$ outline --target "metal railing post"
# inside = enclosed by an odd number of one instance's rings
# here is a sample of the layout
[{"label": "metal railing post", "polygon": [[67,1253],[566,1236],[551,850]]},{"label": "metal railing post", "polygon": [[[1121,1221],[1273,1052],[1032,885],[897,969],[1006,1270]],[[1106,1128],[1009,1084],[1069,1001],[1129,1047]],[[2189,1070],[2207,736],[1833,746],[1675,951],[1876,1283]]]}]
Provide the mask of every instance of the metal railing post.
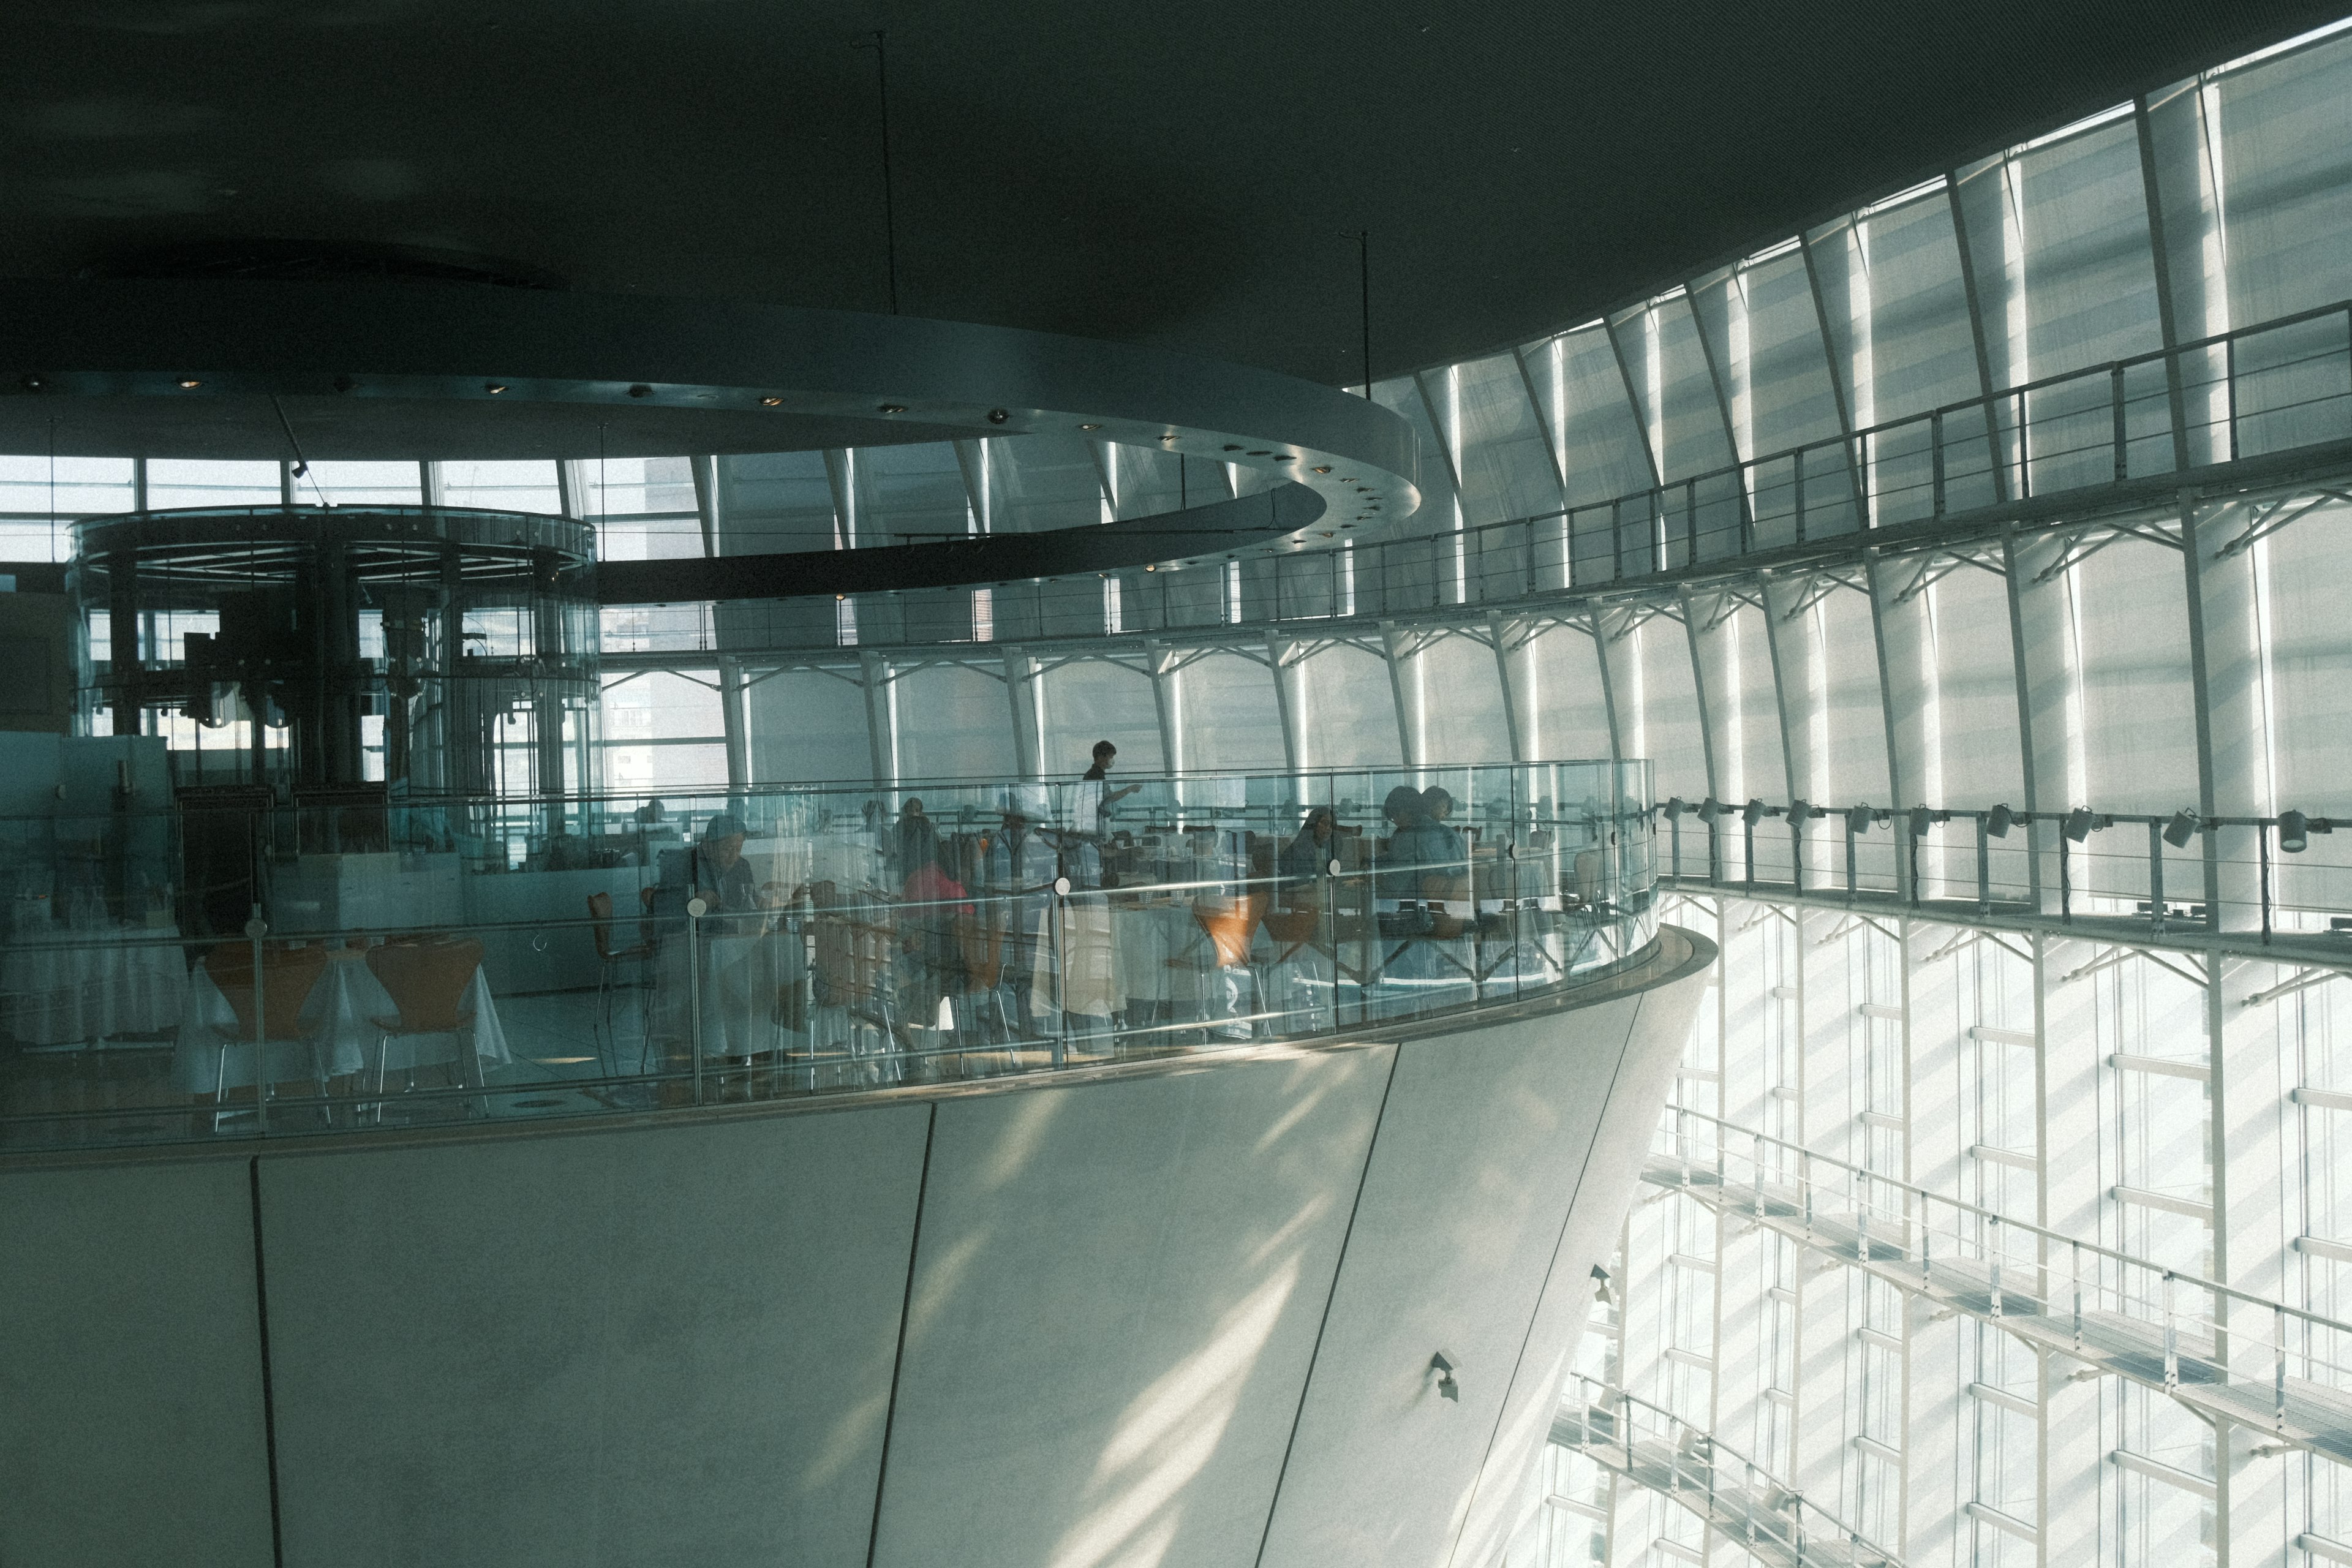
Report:
[{"label": "metal railing post", "polygon": [[2236,380],[2236,337],[2233,333],[2224,342],[2224,374],[2225,410],[2228,458],[2233,461],[2239,457],[2238,408]]},{"label": "metal railing post", "polygon": [[2283,1304],[2273,1304],[2274,1326],[2274,1370],[2273,1374],[2274,1424],[2277,1430],[2284,1431],[2286,1424],[2286,1327],[2285,1310]]},{"label": "metal railing post", "polygon": [[2113,455],[2113,478],[2119,483],[2128,477],[2126,449],[2126,425],[2125,394],[2125,368],[2120,363],[2113,367],[2111,374],[2111,397]]},{"label": "metal railing post", "polygon": [[1939,519],[1947,513],[1947,485],[1942,410],[1938,408],[1931,413],[1929,420],[1931,452],[1932,516]]},{"label": "metal railing post", "polygon": [[1997,1321],[2004,1316],[2002,1281],[2002,1251],[2000,1231],[2000,1217],[1996,1215],[1988,1217],[1990,1270],[1990,1316]]},{"label": "metal railing post", "polygon": [[2070,1241],[2070,1279],[2073,1300],[2072,1330],[2074,1349],[2078,1352],[2082,1350],[2084,1317],[2081,1271],[2080,1241]]},{"label": "metal railing post", "polygon": [[1980,916],[1990,914],[1990,839],[1987,818],[1981,812],[1977,817],[1978,911]]},{"label": "metal railing post", "polygon": [[2030,467],[2030,447],[2026,395],[2025,388],[2019,388],[2014,395],[2017,442],[2018,499],[2030,499],[2032,493]]},{"label": "metal railing post", "polygon": [[2177,1390],[2179,1384],[2178,1330],[2174,1296],[2175,1276],[2169,1268],[2163,1270],[2162,1284],[2164,1384],[2168,1393]]},{"label": "metal railing post", "polygon": [[268,1131],[268,1103],[269,1074],[268,1067],[263,943],[268,926],[261,918],[257,904],[246,927],[251,946],[253,1007],[254,1011],[253,1068],[257,1134],[266,1137]]},{"label": "metal railing post", "polygon": [[704,1103],[705,1092],[703,1039],[703,1011],[698,926],[708,904],[698,896],[687,901],[687,949],[689,1007],[689,1045],[693,1103],[698,1106]]}]

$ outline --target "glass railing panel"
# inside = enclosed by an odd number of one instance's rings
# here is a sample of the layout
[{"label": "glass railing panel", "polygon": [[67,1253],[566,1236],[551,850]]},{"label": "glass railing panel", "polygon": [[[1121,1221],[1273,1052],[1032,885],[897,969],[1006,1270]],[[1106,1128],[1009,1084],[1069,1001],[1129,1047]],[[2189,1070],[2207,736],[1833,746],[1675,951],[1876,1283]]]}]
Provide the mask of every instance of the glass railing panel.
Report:
[{"label": "glass railing panel", "polygon": [[216,801],[195,822],[166,813],[0,824],[10,889],[0,960],[0,1148],[340,1134],[384,1127],[607,1113],[1066,1069],[1170,1052],[1225,1049],[1501,1004],[1561,986],[1638,952],[1654,934],[1644,771],[1639,764],[1565,763],[1040,781],[968,780],[524,801],[445,800],[368,812],[252,803],[240,823]]}]

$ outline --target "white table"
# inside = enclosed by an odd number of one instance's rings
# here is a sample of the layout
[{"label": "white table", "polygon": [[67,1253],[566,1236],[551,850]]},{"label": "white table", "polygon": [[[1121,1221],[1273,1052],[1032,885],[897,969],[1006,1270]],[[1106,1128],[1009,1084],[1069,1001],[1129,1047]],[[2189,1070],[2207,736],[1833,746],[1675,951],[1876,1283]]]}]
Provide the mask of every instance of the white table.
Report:
[{"label": "white table", "polygon": [[[381,1047],[386,1071],[441,1062],[469,1051],[480,1064],[505,1064],[512,1059],[485,976],[478,968],[457,1007],[471,1021],[450,1032],[385,1036],[373,1020],[397,1016],[397,1006],[365,963],[363,949],[342,949],[332,953],[298,1016],[299,1041],[270,1041],[268,1063],[273,1082],[373,1071]],[[234,1009],[201,963],[189,978],[174,1057],[173,1081],[190,1092],[211,1092],[218,1086],[245,1086],[254,1082],[254,1044],[242,1037]]]},{"label": "white table", "polygon": [[186,987],[184,947],[176,930],[123,926],[73,931],[60,926],[28,938],[21,935],[0,952],[0,1030],[24,1045],[53,1047],[99,1041],[110,1036],[165,1030],[180,1016]]}]

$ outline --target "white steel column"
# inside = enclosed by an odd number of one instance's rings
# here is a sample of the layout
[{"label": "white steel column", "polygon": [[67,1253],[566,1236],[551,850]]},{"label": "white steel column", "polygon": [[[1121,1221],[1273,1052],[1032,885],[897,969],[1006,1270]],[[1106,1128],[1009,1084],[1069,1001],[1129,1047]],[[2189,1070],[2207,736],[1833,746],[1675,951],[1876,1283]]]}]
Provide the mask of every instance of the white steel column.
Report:
[{"label": "white steel column", "polygon": [[1003,653],[1003,675],[1008,700],[1018,769],[1024,780],[1034,781],[1044,775],[1043,745],[1036,721],[1037,706],[1034,685],[1037,678],[1035,659],[1022,647],[1009,645]]},{"label": "white steel column", "polygon": [[896,786],[898,747],[888,688],[893,678],[887,659],[878,652],[865,649],[859,656],[868,726],[869,752],[875,785],[887,788]]}]

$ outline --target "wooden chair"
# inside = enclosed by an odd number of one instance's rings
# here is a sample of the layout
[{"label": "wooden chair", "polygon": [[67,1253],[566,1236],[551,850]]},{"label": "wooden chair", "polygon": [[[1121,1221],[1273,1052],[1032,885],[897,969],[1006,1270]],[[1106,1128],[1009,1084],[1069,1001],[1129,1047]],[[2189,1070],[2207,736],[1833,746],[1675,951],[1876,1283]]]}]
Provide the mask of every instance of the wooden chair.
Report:
[{"label": "wooden chair", "polygon": [[452,1063],[461,1082],[478,1088],[479,1075],[471,1039],[474,1013],[464,1009],[467,994],[479,971],[484,946],[477,940],[444,937],[390,942],[368,951],[367,965],[395,1005],[396,1016],[371,1019],[378,1033],[376,1089],[379,1098],[385,1092],[391,1044],[396,1039],[407,1046],[405,1070],[412,1074],[418,1066]]},{"label": "wooden chair", "polygon": [[[327,967],[327,950],[315,944],[295,947],[270,942],[262,947],[258,1015],[261,1042],[256,1052],[254,1080],[257,1100],[264,1092],[264,1085],[283,1080],[268,1065],[290,1054],[281,1047],[300,1046],[306,1048],[312,1077],[322,1097],[327,1088],[326,1065],[302,1030],[300,1014]],[[226,1094],[226,1065],[234,1045],[252,1045],[257,1036],[257,1005],[253,943],[229,941],[214,946],[202,960],[202,968],[230,1006],[236,1020],[236,1040],[223,1045],[216,1070],[214,1096],[215,1129]]]}]

